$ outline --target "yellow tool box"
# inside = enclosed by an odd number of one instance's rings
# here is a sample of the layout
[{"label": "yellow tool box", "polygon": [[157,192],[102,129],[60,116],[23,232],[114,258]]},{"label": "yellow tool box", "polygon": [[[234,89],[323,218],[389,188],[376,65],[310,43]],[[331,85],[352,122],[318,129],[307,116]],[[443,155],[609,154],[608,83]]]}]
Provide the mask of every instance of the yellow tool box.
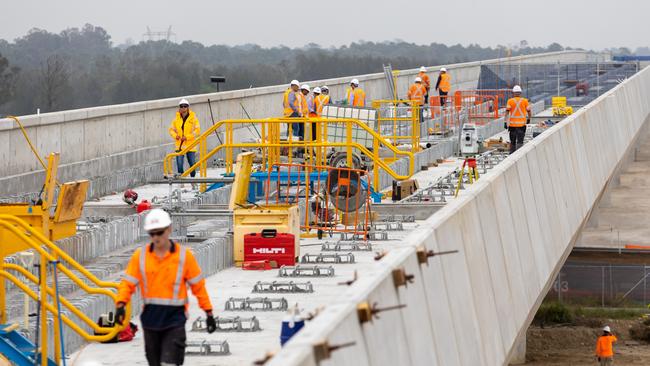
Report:
[{"label": "yellow tool box", "polygon": [[276,204],[278,205],[259,206],[252,208],[239,208],[234,210],[234,261],[237,266],[241,266],[244,259],[244,235],[252,233],[260,233],[264,230],[273,229],[280,233],[289,233],[294,235],[295,241],[295,255],[299,257],[300,239],[300,220],[298,205]]}]

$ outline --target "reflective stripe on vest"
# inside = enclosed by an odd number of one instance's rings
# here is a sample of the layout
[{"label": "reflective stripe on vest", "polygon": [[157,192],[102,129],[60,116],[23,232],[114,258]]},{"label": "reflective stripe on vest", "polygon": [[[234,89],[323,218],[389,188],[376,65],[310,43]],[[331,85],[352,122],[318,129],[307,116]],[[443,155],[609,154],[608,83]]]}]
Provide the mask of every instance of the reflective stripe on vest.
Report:
[{"label": "reflective stripe on vest", "polygon": [[202,273],[191,279],[188,279],[187,282],[188,283],[191,285],[194,285],[201,281],[204,277]]},{"label": "reflective stripe on vest", "polygon": [[510,123],[514,122],[518,125],[526,121],[526,115],[524,111],[522,109],[521,102],[524,100],[521,98],[512,98],[515,99],[515,105],[514,109],[510,111]]},{"label": "reflective stripe on vest", "polygon": [[136,277],[129,275],[125,273],[124,273],[122,278],[132,283],[132,284],[137,286],[139,282],[139,281]]},{"label": "reflective stripe on vest", "polygon": [[140,277],[141,275],[143,285],[142,290],[142,296],[144,299],[147,288],[148,288],[147,279],[145,268],[146,258],[147,244],[145,244],[142,248],[140,254]]},{"label": "reflective stripe on vest", "polygon": [[179,257],[180,256],[177,272],[175,281],[173,289],[173,299],[178,299],[184,266],[185,264],[186,253],[187,249],[185,248],[180,248],[180,246],[177,247],[180,249]]}]

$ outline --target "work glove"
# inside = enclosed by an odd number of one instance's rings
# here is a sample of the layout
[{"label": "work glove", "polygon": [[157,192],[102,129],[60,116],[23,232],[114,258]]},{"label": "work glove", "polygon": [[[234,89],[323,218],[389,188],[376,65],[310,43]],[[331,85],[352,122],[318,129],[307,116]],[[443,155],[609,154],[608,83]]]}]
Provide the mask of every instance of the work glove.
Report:
[{"label": "work glove", "polygon": [[531,120],[530,118],[527,118],[527,124],[530,124]]},{"label": "work glove", "polygon": [[121,325],[123,322],[125,318],[126,313],[125,308],[125,304],[124,304],[120,302],[120,303],[117,304],[115,311],[115,321],[116,323]]},{"label": "work glove", "polygon": [[507,122],[504,122],[504,129],[508,129],[508,127]]},{"label": "work glove", "polygon": [[217,325],[216,327],[216,322],[211,312],[210,313],[206,313],[206,321],[207,331],[208,333],[212,333],[216,331]]}]

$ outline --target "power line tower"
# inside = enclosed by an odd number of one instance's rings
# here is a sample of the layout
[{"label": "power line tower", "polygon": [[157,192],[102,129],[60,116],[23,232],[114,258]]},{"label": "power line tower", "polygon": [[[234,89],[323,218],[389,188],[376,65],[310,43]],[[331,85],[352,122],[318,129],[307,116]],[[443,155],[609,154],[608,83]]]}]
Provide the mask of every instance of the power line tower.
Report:
[{"label": "power line tower", "polygon": [[143,35],[143,40],[152,41],[157,41],[164,40],[168,42],[176,41],[176,34],[172,32],[172,26],[170,25],[166,31],[152,31],[148,25],[147,30]]}]

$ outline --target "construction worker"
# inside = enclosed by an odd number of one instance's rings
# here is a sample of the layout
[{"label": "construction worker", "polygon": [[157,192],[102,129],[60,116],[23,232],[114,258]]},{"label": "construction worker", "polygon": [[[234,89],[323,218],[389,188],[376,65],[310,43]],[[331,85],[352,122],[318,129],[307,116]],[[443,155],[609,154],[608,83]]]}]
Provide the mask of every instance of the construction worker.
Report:
[{"label": "construction worker", "polygon": [[420,122],[423,122],[423,110],[425,100],[426,88],[422,83],[422,79],[419,76],[415,78],[414,83],[410,86],[407,94],[408,100],[412,100],[416,102],[419,107],[420,111],[419,116]]},{"label": "construction worker", "polygon": [[[200,129],[200,124],[194,112],[189,109],[190,103],[185,99],[181,99],[179,103],[179,109],[168,130],[170,135],[175,140],[175,152],[180,152],[186,147],[192,144],[195,140],[201,134]],[[180,155],[176,157],[177,171],[179,175],[184,174],[184,161],[186,156],[190,167],[194,165],[196,161],[197,144],[187,151],[185,155]],[[189,175],[194,178],[197,170],[192,170]],[[192,188],[196,188],[194,184]]]},{"label": "construction worker", "polygon": [[350,88],[347,89],[346,93],[346,97],[347,105],[357,107],[365,107],[365,92],[359,87],[359,83],[358,79],[352,79],[350,83]]},{"label": "construction worker", "polygon": [[617,342],[617,337],[613,335],[609,326],[605,326],[603,329],[603,334],[598,338],[596,346],[596,356],[601,366],[609,366],[613,365],[613,343]]},{"label": "construction worker", "polygon": [[[308,84],[304,84],[301,86],[301,90],[303,97],[303,115],[309,118],[316,118],[317,116],[315,107],[314,96],[310,92],[310,88]],[[310,127],[312,140],[316,139],[315,123],[312,123]],[[305,138],[304,133],[307,126],[303,125],[303,141]]]},{"label": "construction worker", "polygon": [[316,113],[314,113],[316,117],[320,117],[320,115],[318,109],[318,100],[320,99],[321,95],[321,88],[319,87],[314,87],[313,92],[312,90],[313,96],[314,108],[315,112]]},{"label": "construction worker", "polygon": [[300,105],[297,102],[296,94],[299,92],[300,85],[298,80],[292,80],[289,88],[285,92],[283,96],[283,101],[284,117],[302,117]]},{"label": "construction worker", "polygon": [[443,67],[440,71],[435,88],[439,92],[440,103],[441,107],[445,107],[447,96],[451,88],[451,76],[447,73],[447,69]]},{"label": "construction worker", "polygon": [[[283,101],[284,117],[299,118],[303,117],[302,110],[302,95],[300,92],[300,85],[298,80],[292,80],[289,88],[285,92],[283,97]],[[302,123],[289,123],[293,136],[301,136]]]},{"label": "construction worker", "polygon": [[517,149],[523,145],[526,131],[526,124],[530,122],[531,111],[529,101],[525,98],[521,97],[522,91],[521,87],[518,84],[513,87],[513,92],[514,96],[507,101],[504,128],[509,130],[510,142],[510,154],[514,153]]},{"label": "construction worker", "polygon": [[117,322],[122,324],[125,314],[125,305],[129,303],[132,295],[139,287],[144,306],[140,316],[144,337],[146,358],[150,366],[169,365],[182,365],[184,360],[185,343],[186,339],[185,328],[187,317],[188,299],[187,290],[188,284],[198,301],[198,305],[206,314],[207,333],[216,331],[216,323],[213,316],[211,302],[205,287],[205,281],[195,257],[190,250],[170,240],[171,228],[171,219],[168,213],[161,209],[152,209],[145,218],[144,229],[151,236],[151,242],[136,250],[130,260],[118,289],[115,314]]},{"label": "construction worker", "polygon": [[420,66],[418,77],[420,77],[422,81],[422,83],[426,90],[426,92],[424,96],[424,105],[428,104],[429,93],[430,89],[430,79],[426,72],[427,70],[424,66]]},{"label": "construction worker", "polygon": [[330,104],[331,98],[328,87],[325,85],[321,87],[321,92],[324,97],[323,99],[325,99],[325,103],[322,105],[326,105]]}]

